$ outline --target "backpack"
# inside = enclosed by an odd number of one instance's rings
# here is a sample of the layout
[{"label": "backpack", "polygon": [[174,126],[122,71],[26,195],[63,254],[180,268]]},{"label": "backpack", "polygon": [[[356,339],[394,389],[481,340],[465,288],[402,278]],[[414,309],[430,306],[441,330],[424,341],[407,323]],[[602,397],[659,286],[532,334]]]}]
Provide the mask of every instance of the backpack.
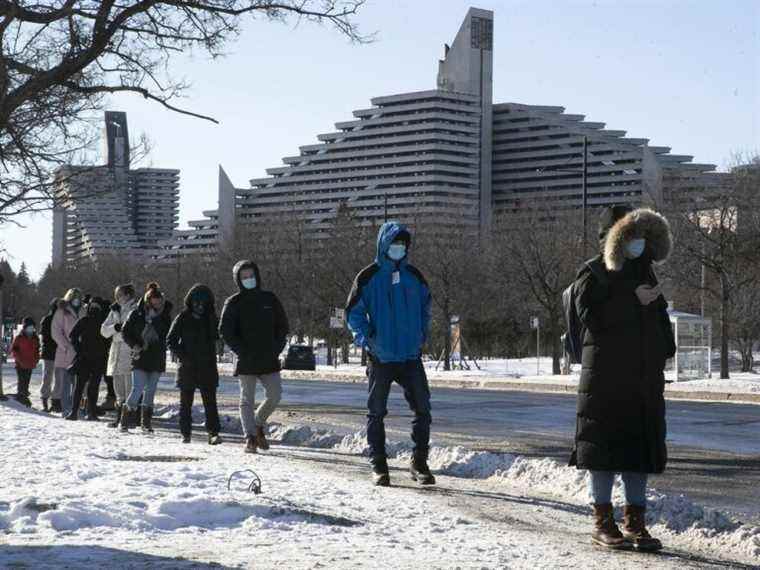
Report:
[{"label": "backpack", "polygon": [[[576,311],[576,280],[565,289],[562,294],[562,301],[566,324],[567,329],[562,338],[564,351],[568,355],[572,364],[580,364],[582,360],[583,341],[586,329]],[[598,267],[594,259],[584,263],[601,284],[607,285],[607,277],[604,272]]]}]

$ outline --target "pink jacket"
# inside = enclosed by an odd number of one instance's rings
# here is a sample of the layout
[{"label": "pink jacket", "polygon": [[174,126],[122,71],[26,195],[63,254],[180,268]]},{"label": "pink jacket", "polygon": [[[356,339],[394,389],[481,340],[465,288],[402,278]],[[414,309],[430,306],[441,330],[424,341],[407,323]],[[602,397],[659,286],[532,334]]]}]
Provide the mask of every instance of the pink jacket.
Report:
[{"label": "pink jacket", "polygon": [[54,368],[68,368],[73,362],[75,355],[75,351],[69,338],[71,331],[80,318],[68,302],[62,301],[59,305],[51,324],[51,335],[57,346]]}]

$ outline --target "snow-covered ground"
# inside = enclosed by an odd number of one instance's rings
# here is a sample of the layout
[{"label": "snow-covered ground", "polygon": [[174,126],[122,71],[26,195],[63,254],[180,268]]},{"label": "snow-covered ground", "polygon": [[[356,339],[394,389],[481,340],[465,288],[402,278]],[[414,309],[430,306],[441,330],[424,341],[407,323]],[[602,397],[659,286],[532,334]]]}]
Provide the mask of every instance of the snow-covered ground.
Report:
[{"label": "snow-covered ground", "polygon": [[[433,448],[430,461],[439,478],[438,487],[421,489],[408,482],[401,471],[393,470],[394,488],[380,490],[369,485],[363,432],[342,437],[305,426],[273,426],[272,437],[278,442],[267,455],[246,456],[232,434],[222,446],[210,447],[198,435],[191,446],[180,444],[176,431],[159,431],[153,436],[114,433],[101,423],[67,422],[7,402],[0,405],[2,484],[0,488],[0,567],[61,568],[241,568],[457,568],[608,568],[612,566],[673,568],[700,567],[729,562],[760,564],[760,528],[750,527],[682,498],[650,492],[652,530],[668,544],[668,555],[657,557],[609,552],[592,547],[588,542],[589,518],[586,474],[548,459],[537,459],[456,448]],[[253,468],[263,480],[263,493],[258,496],[245,490],[250,479],[244,472],[230,478],[232,473]],[[396,455],[391,466],[402,470],[408,461],[408,444],[398,442],[389,446]],[[159,410],[165,419],[176,420],[176,406]],[[234,432],[240,427],[231,420],[225,426]]]}]

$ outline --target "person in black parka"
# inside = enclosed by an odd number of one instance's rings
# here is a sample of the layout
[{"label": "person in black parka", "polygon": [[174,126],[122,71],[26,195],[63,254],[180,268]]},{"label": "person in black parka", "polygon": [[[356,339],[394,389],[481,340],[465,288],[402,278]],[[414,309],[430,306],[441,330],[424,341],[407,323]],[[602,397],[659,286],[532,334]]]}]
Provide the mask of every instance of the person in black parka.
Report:
[{"label": "person in black parka", "polygon": [[153,403],[157,385],[166,368],[166,339],[171,323],[172,303],[166,299],[158,284],[152,281],[147,285],[145,293],[135,309],[130,314],[121,331],[123,339],[132,351],[132,388],[122,411],[121,432],[128,431],[130,425],[129,416],[137,410],[141,409],[141,427],[144,432],[153,433],[152,422]]},{"label": "person in black parka", "polygon": [[[60,406],[60,385],[54,382],[55,358],[57,346],[55,342],[52,338],[51,327],[53,317],[57,309],[60,300],[55,298],[50,302],[49,312],[40,320],[41,359],[43,364],[43,378],[40,390],[40,395],[43,406],[43,411],[61,411]],[[48,406],[48,399],[52,399],[52,408]]]},{"label": "person in black parka", "polygon": [[97,297],[92,299],[86,307],[86,315],[78,321],[70,333],[70,340],[76,353],[74,364],[76,380],[72,410],[64,419],[71,420],[77,420],[79,416],[79,405],[86,386],[87,390],[87,414],[86,419],[90,421],[98,421],[96,406],[101,378],[105,374],[108,351],[108,343],[99,332],[105,317],[104,309],[105,301]]},{"label": "person in black parka", "polygon": [[211,290],[205,285],[196,284],[189,291],[184,299],[185,307],[172,324],[167,339],[168,348],[179,358],[176,383],[181,392],[180,405],[180,428],[184,443],[190,443],[192,427],[192,407],[196,388],[200,391],[204,407],[209,444],[214,445],[222,442],[219,435],[220,427],[216,396],[219,380],[216,358],[218,335],[218,321],[215,309],[215,299]]},{"label": "person in black parka", "polygon": [[[602,253],[581,268],[575,283],[576,310],[586,330],[583,341],[582,370],[578,394],[575,444],[570,464],[590,471],[595,523],[592,540],[601,545],[616,548],[632,546],[637,549],[656,550],[663,546],[648,534],[644,524],[647,476],[663,472],[667,462],[664,387],[664,369],[666,360],[674,355],[676,348],[665,301],[652,265],[664,262],[672,251],[672,238],[668,222],[664,217],[649,209],[633,209],[629,206],[616,206],[603,211],[599,234]],[[611,493],[616,472],[622,475],[626,498],[623,533],[615,524],[611,502]]]}]

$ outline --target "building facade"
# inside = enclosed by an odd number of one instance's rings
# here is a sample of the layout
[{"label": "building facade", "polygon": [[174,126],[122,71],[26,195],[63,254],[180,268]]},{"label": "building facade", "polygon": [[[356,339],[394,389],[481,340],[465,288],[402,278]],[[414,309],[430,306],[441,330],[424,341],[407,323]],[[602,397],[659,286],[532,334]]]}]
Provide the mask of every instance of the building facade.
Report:
[{"label": "building facade", "polygon": [[667,147],[650,146],[647,139],[626,137],[626,131],[606,129],[604,123],[586,121],[583,115],[565,113],[564,107],[493,102],[493,12],[471,8],[439,64],[436,89],[374,98],[370,107],[353,112],[353,119],[336,123],[336,131],[317,135],[318,143],[301,146],[297,155],[284,157],[282,166],[266,169],[267,176],[250,180],[249,188],[235,188],[220,168],[219,208],[164,244],[170,256],[227,247],[236,230],[259,219],[282,215],[296,216],[317,237],[331,226],[341,204],[347,205],[361,222],[375,226],[390,217],[412,224],[425,217],[441,224],[471,227],[488,232],[495,216],[513,213],[548,202],[559,208],[597,207],[621,202],[660,205],[665,201],[663,180],[673,173],[697,186],[706,183],[714,165],[693,163],[690,156],[672,155]]},{"label": "building facade", "polygon": [[98,166],[67,165],[56,171],[56,197],[53,228],[53,267],[70,267],[111,256],[124,257],[138,261],[149,260],[155,256],[158,242],[172,237],[177,226],[179,214],[179,170],[152,168],[130,169],[130,150],[126,114],[122,112],[106,111],[104,133],[105,164]]}]

